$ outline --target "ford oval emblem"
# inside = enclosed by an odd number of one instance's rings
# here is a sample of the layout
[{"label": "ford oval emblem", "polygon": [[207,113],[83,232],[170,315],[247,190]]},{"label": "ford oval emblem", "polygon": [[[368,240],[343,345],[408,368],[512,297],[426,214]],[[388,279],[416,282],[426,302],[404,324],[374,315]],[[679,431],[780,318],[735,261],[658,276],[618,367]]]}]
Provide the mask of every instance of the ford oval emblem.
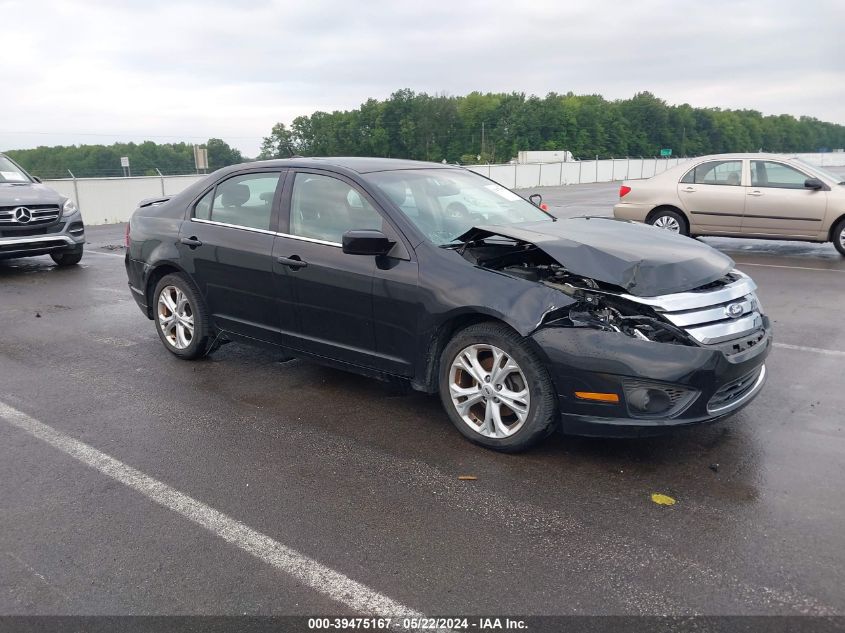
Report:
[{"label": "ford oval emblem", "polygon": [[726,307],[726,313],[729,317],[734,319],[738,318],[743,315],[744,311],[743,304],[738,302],[730,304]]}]

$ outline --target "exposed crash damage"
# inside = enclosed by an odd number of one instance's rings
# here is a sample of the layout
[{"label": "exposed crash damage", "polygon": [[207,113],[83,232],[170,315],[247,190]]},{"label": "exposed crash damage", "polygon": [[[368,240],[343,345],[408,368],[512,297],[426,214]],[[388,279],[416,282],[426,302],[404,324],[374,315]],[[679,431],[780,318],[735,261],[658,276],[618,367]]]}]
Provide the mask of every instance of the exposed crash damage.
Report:
[{"label": "exposed crash damage", "polygon": [[[561,388],[561,400],[585,414],[563,415],[571,431],[591,434],[595,422],[643,431],[642,424],[652,428],[716,419],[739,409],[756,395],[765,380],[764,360],[771,338],[768,321],[762,314],[754,282],[735,268],[732,259],[690,239],[679,248],[677,236],[660,235],[652,228],[601,218],[575,218],[552,223],[474,227],[459,237],[459,246],[451,246],[475,266],[560,291],[570,301],[543,314],[531,336],[552,359],[552,366],[567,369],[558,373],[557,382],[581,384],[583,389]],[[608,411],[604,402],[569,396],[574,393],[623,394],[630,420]],[[709,401],[700,399],[701,392],[712,392]],[[720,387],[722,371],[731,378]],[[588,381],[582,372],[594,373]],[[607,434],[604,427],[596,433]]]}]

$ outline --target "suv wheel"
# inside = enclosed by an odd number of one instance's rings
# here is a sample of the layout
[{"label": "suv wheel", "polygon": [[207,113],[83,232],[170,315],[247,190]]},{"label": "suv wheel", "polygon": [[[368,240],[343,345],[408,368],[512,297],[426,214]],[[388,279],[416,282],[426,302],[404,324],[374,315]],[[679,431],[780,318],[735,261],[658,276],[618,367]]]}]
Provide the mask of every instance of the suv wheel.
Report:
[{"label": "suv wheel", "polygon": [[836,249],[845,257],[845,218],[843,218],[836,225],[832,233],[833,243]]},{"label": "suv wheel", "polygon": [[661,209],[654,212],[648,220],[648,224],[666,230],[683,235],[688,236],[689,230],[686,221],[680,213],[670,209]]},{"label": "suv wheel", "polygon": [[511,452],[525,450],[550,433],[557,420],[555,390],[547,371],[539,357],[523,340],[519,335],[505,325],[496,323],[481,323],[462,330],[448,343],[442,354],[440,364],[439,391],[443,405],[452,421],[461,433],[474,443],[500,451]]},{"label": "suv wheel", "polygon": [[60,267],[75,265],[81,261],[83,254],[83,248],[80,247],[78,250],[58,252],[51,253],[50,256],[56,264]]},{"label": "suv wheel", "polygon": [[195,359],[205,354],[209,343],[208,328],[209,321],[206,307],[199,294],[185,275],[176,273],[167,275],[158,282],[154,292],[154,314],[157,332],[166,349],[181,359]]}]

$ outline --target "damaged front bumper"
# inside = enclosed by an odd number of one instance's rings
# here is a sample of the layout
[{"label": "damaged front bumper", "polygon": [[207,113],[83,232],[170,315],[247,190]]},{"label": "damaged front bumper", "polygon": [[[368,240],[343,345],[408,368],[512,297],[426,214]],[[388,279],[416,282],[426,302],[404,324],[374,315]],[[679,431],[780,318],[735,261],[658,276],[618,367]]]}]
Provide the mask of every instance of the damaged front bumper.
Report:
[{"label": "damaged front bumper", "polygon": [[[585,328],[547,326],[535,331],[531,336],[543,354],[557,390],[563,433],[592,436],[633,436],[657,434],[673,428],[716,421],[735,413],[752,401],[762,388],[766,378],[765,361],[771,348],[772,336],[769,319],[762,316],[762,335],[752,347],[731,354],[722,346],[690,346],[639,340],[624,334]],[[604,401],[583,398],[584,393],[603,395]],[[653,395],[650,407],[645,405],[649,394]]]}]

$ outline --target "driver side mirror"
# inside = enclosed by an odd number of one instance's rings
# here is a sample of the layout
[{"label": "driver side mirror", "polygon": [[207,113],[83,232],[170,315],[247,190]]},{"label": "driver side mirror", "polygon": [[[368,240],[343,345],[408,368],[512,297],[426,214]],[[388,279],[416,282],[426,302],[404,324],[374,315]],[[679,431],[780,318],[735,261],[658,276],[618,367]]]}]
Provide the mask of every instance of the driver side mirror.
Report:
[{"label": "driver side mirror", "polygon": [[382,256],[387,254],[393,247],[395,242],[391,240],[383,233],[377,230],[360,229],[358,230],[349,230],[342,235],[342,251],[347,254],[359,255]]},{"label": "driver side mirror", "polygon": [[816,190],[820,190],[824,188],[824,183],[820,179],[816,178],[807,178],[804,183],[804,187],[808,189]]}]

